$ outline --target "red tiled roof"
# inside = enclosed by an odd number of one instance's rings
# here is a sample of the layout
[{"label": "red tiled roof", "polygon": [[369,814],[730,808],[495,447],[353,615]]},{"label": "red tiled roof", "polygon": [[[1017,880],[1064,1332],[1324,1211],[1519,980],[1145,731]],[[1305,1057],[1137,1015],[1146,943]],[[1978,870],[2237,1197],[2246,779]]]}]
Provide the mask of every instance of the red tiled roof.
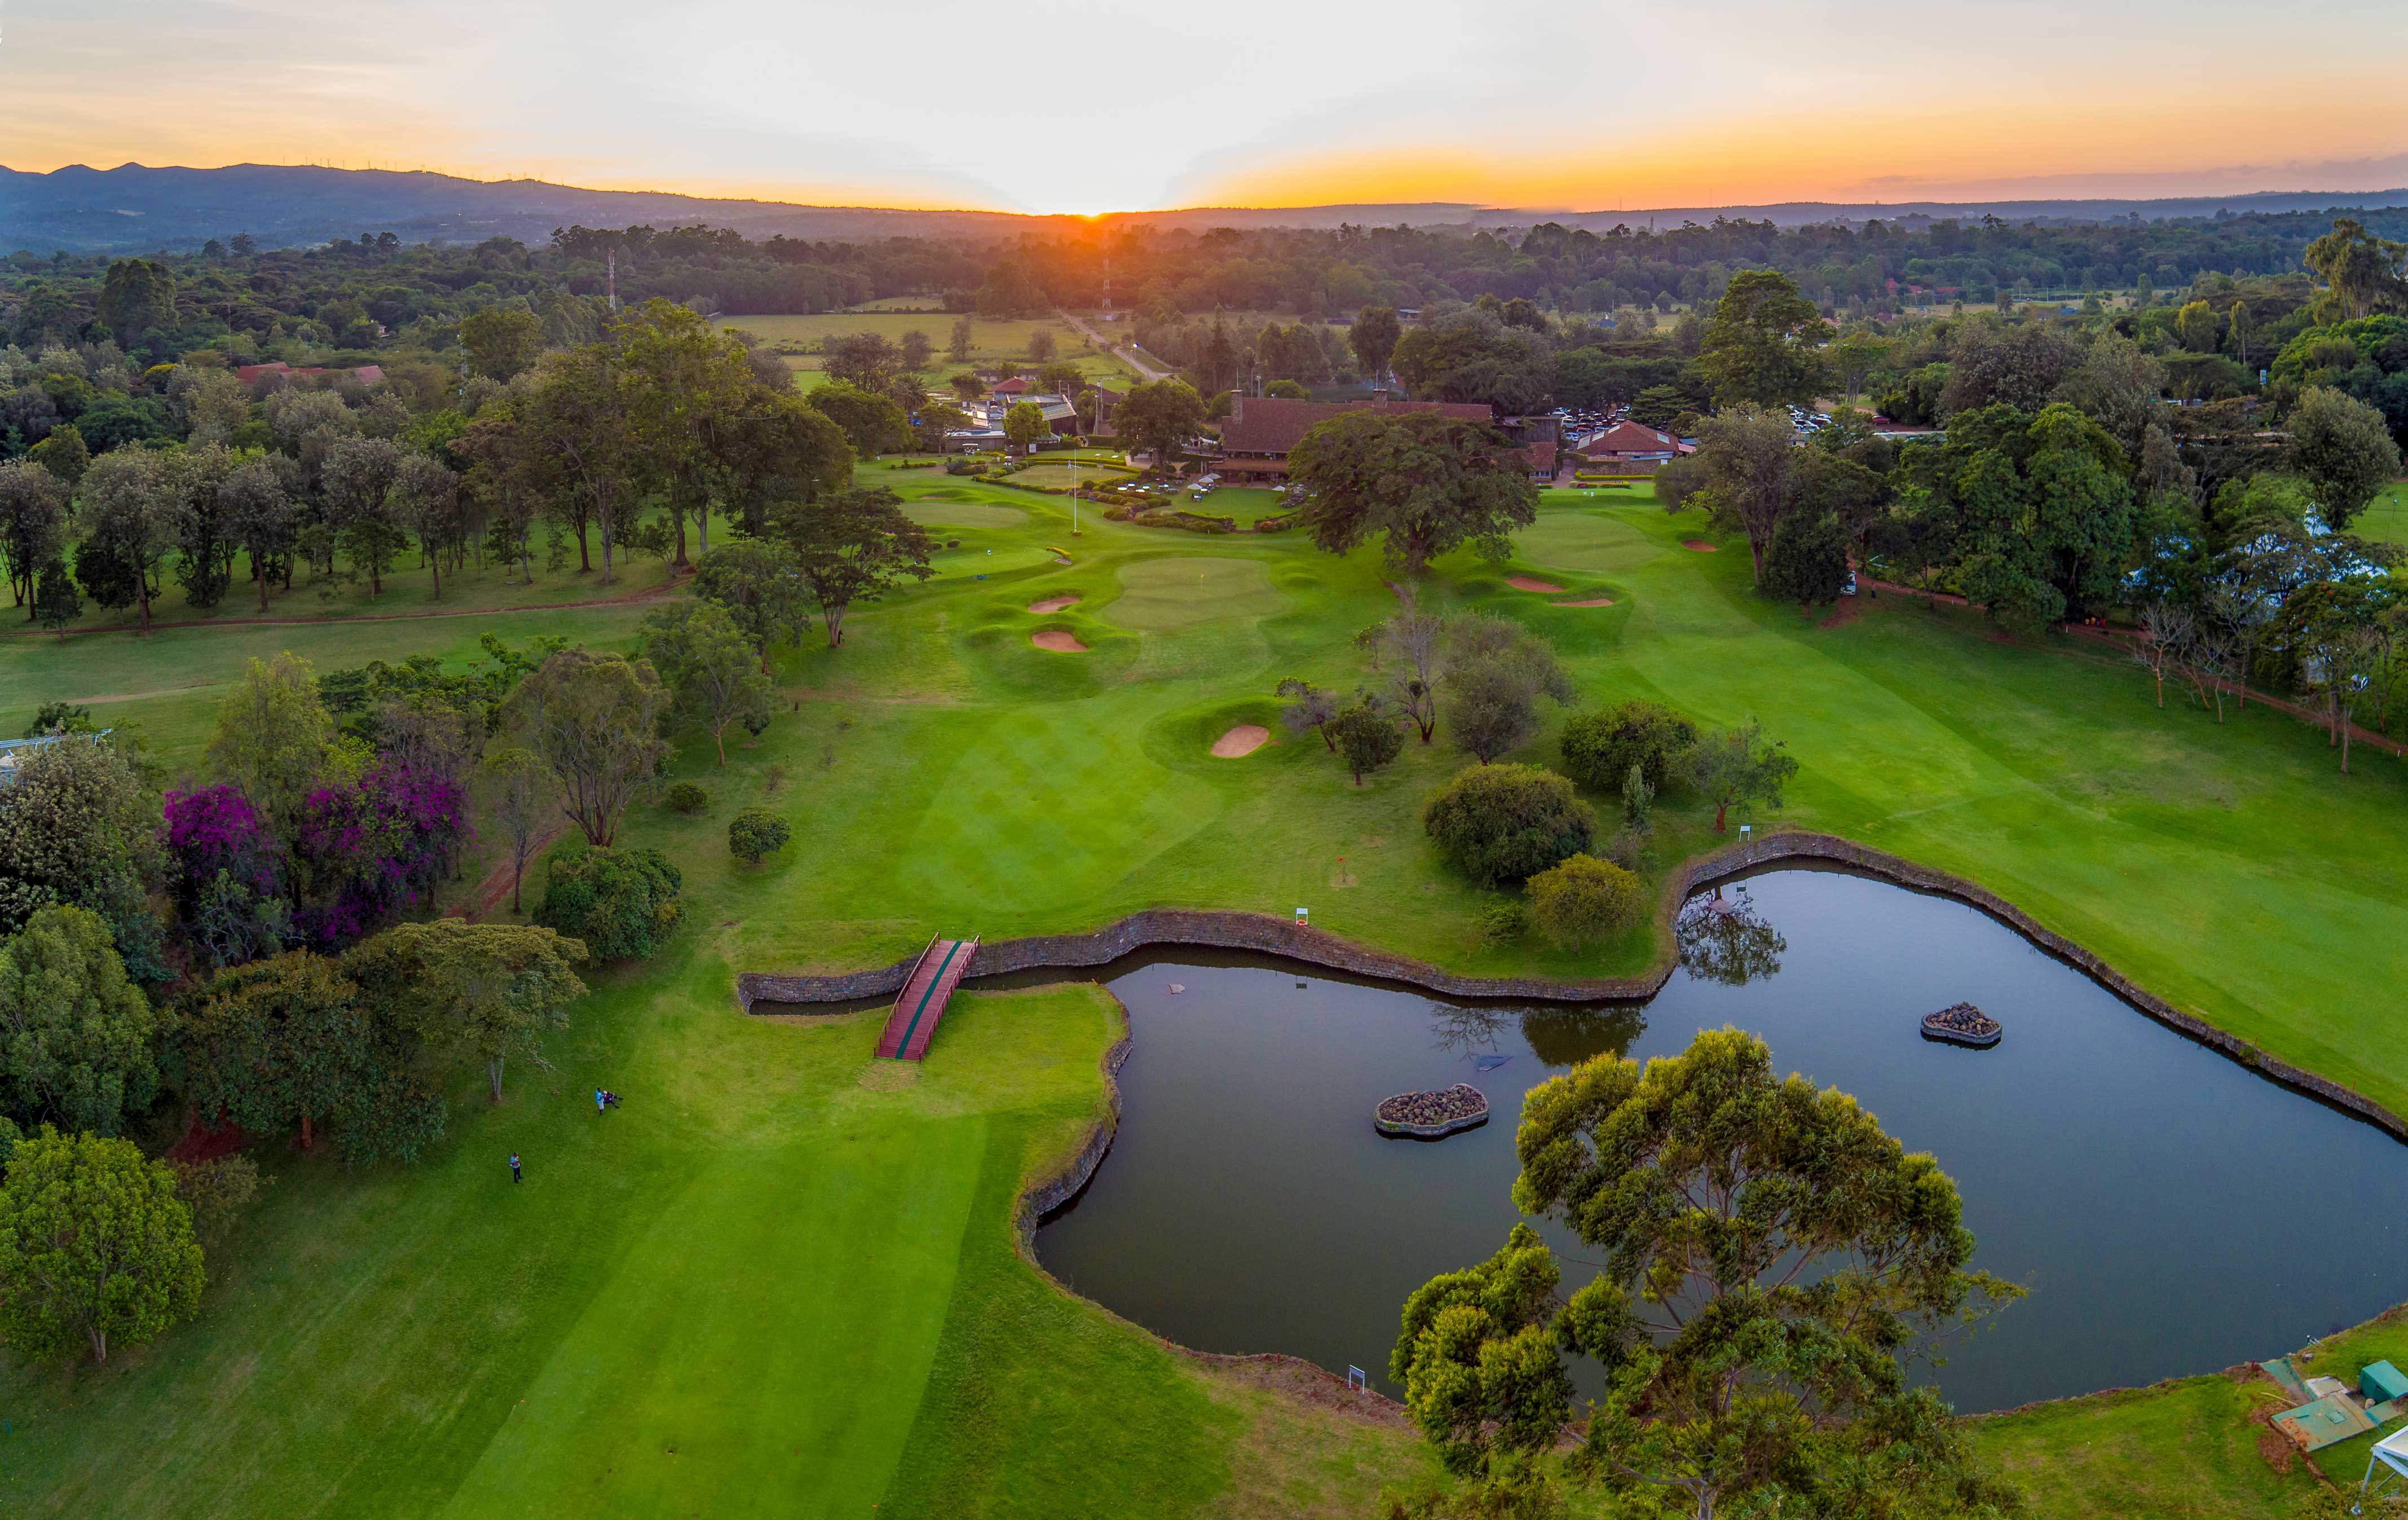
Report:
[{"label": "red tiled roof", "polygon": [[992,389],[996,394],[1011,394],[1017,395],[1025,393],[1029,388],[1029,381],[1020,377],[1012,377],[997,383]]},{"label": "red tiled roof", "polygon": [[1286,455],[1312,426],[1337,416],[1367,411],[1386,415],[1433,411],[1445,417],[1485,422],[1493,421],[1493,409],[1486,405],[1402,401],[1369,403],[1334,403],[1285,398],[1233,397],[1233,409],[1220,426],[1223,451]]},{"label": "red tiled roof", "polygon": [[1554,440],[1542,440],[1525,445],[1523,452],[1528,461],[1529,473],[1554,476],[1557,466],[1557,443]]},{"label": "red tiled roof", "polygon": [[1625,419],[1579,445],[1578,452],[1590,459],[1645,453],[1682,452],[1678,439],[1668,433]]}]

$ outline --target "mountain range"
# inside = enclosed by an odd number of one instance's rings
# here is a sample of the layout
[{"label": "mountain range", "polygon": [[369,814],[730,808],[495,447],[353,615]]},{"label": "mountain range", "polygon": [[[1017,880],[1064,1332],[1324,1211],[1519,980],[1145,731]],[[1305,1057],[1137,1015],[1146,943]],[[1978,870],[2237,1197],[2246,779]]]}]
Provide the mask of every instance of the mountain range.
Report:
[{"label": "mountain range", "polygon": [[[299,246],[388,230],[409,241],[475,242],[498,235],[538,245],[558,226],[710,223],[748,236],[853,241],[890,236],[996,237],[1093,223],[1090,219],[982,211],[831,207],[573,187],[537,180],[483,181],[423,172],[248,165],[203,169],[127,165],[106,170],[75,165],[41,174],[0,168],[0,250],[93,252],[186,251],[247,231],[264,247]],[[1330,228],[1343,223],[1463,228],[1526,226],[1544,220],[1602,231],[1617,224],[1670,226],[1727,217],[1796,225],[1884,218],[1917,226],[1946,217],[2060,222],[2161,219],[2408,205],[2408,188],[2376,193],[2272,192],[2157,200],[2083,199],[1882,203],[1793,202],[1761,206],[1556,211],[1445,203],[1335,205],[1295,208],[1202,208],[1116,214],[1093,221],[1196,229],[1216,226]]]}]

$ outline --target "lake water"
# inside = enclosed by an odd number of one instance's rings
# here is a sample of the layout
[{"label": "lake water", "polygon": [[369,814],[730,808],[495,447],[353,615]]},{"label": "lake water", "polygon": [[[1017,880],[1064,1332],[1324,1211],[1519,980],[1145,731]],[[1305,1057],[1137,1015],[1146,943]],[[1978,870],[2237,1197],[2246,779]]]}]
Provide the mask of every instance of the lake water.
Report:
[{"label": "lake water", "polygon": [[[1741,914],[1687,914],[1690,964],[1644,1005],[1467,1003],[1252,956],[1178,949],[1128,957],[1097,973],[1128,1008],[1133,1037],[1118,1138],[1085,1192],[1039,1228],[1039,1257],[1069,1286],[1171,1340],[1204,1351],[1293,1353],[1337,1371],[1359,1365],[1383,1388],[1402,1300],[1426,1279],[1493,1255],[1513,1223],[1514,1127],[1525,1091],[1591,1055],[1676,1054],[1700,1028],[1733,1025],[1767,1039],[1777,1067],[1851,1092],[1909,1149],[1931,1151],[1960,1187],[1980,1265],[2032,1290],[1946,1355],[1935,1379],[1964,1412],[2217,1369],[2278,1354],[2408,1297],[2408,1150],[2374,1127],[2282,1087],[2161,1025],[1995,920],[1965,905],[1839,870],[1777,868],[1721,889]],[[1369,1117],[1383,1097],[1458,1083],[1479,1086],[1492,1105],[1488,1125],[1435,1143],[1379,1138]],[[2002,1043],[1983,1052],[1922,1040],[1920,1015],[1958,1001],[1973,1001],[2005,1025]],[[1560,1259],[1587,1255],[1577,1240],[1547,1226]],[[1566,1293],[1588,1272],[1566,1259]]]}]

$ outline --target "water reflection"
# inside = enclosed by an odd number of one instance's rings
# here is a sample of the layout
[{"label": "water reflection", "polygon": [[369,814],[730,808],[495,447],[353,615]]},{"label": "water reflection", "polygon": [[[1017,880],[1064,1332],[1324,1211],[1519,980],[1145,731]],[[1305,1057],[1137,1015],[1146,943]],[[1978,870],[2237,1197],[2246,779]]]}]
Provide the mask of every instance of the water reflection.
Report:
[{"label": "water reflection", "polygon": [[[1487,1257],[1513,1222],[1514,1124],[1525,1093],[1555,1073],[1599,1054],[1677,1053],[1703,1027],[1746,1027],[1770,1042],[1777,1068],[1850,1091],[1909,1149],[1931,1151],[1958,1183],[1982,1267],[2034,1290],[1966,1344],[1952,1348],[1937,1381],[1968,1412],[2197,1371],[2281,1352],[2408,1296],[2408,1154],[2383,1133],[2300,1097],[2151,1021],[1978,911],[1848,873],[1794,868],[1764,873],[1685,913],[1683,966],[1647,1005],[1469,1004],[1240,954],[1166,950],[1098,972],[1129,1009],[1133,1036],[1119,1136],[1085,1196],[1039,1232],[1039,1258],[1076,1289],[1178,1342],[1214,1352],[1280,1351],[1382,1378],[1403,1298],[1431,1276]],[[1488,1126],[1429,1145],[1384,1145],[1369,1119],[1382,1097],[1458,1083],[1479,1087],[1496,1116]],[[1978,1052],[1922,1040],[1922,1014],[1970,998],[2008,1025],[2001,1046]],[[1568,1260],[1588,1255],[1569,1234],[1541,1229]]]},{"label": "water reflection", "polygon": [[1725,890],[1721,885],[1690,899],[1675,921],[1675,936],[1680,968],[1691,977],[1728,986],[1738,986],[1774,976],[1780,969],[1780,957],[1787,949],[1786,941],[1757,911],[1744,882]]},{"label": "water reflection", "polygon": [[1554,1005],[1529,1008],[1520,1015],[1520,1034],[1538,1059],[1552,1068],[1566,1068],[1603,1054],[1623,1055],[1646,1027],[1641,1005],[1574,1006]]}]

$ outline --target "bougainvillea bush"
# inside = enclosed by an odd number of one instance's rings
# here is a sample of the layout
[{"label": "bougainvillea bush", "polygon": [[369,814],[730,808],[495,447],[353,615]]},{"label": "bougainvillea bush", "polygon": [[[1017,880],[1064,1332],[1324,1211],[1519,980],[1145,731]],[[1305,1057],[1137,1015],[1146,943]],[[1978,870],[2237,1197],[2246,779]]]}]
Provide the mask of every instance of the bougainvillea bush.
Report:
[{"label": "bougainvillea bush", "polygon": [[191,792],[169,791],[164,799],[164,842],[169,860],[169,888],[180,910],[189,911],[194,901],[221,872],[263,895],[280,891],[278,864],[281,851],[267,819],[235,786],[220,785]]},{"label": "bougainvillea bush", "polygon": [[313,792],[305,805],[294,851],[299,885],[296,927],[308,941],[329,949],[351,943],[388,923],[406,908],[425,900],[454,868],[472,833],[464,786],[447,778],[387,761],[367,769],[352,785],[325,787]]},{"label": "bougainvillea bush", "polygon": [[279,953],[293,937],[292,913],[286,897],[281,847],[266,817],[236,787],[221,785],[190,792],[169,791],[164,801],[163,846],[167,861],[167,888],[175,905],[178,932],[209,966],[222,968]]}]

